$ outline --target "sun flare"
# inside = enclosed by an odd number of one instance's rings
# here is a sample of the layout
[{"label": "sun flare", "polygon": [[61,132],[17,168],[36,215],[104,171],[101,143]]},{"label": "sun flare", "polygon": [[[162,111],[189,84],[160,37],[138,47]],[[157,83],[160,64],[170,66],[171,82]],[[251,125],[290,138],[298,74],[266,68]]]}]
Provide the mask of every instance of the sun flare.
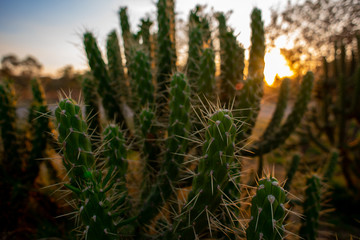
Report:
[{"label": "sun flare", "polygon": [[266,53],[265,56],[265,67],[264,71],[265,79],[267,83],[270,87],[273,83],[277,74],[279,77],[289,77],[293,75],[294,74],[293,72],[287,64],[285,58],[280,53],[280,49],[272,49],[271,51]]}]

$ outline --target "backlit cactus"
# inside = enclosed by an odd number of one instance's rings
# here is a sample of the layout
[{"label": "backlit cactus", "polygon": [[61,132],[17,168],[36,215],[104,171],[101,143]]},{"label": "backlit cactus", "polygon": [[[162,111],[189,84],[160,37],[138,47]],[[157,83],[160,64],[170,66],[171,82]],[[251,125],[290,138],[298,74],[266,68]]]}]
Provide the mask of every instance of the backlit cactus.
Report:
[{"label": "backlit cactus", "polygon": [[96,40],[90,32],[86,32],[83,39],[88,60],[89,65],[92,71],[94,76],[98,82],[98,90],[99,94],[102,98],[102,102],[107,114],[108,118],[117,122],[121,124],[125,121],[122,113],[119,101],[118,95],[115,89],[111,85],[112,81],[110,77],[103,59],[97,45]]},{"label": "backlit cactus", "polygon": [[156,75],[157,83],[157,88],[156,92],[157,100],[157,110],[162,116],[164,113],[164,109],[166,106],[167,99],[169,95],[168,91],[169,85],[169,78],[171,74],[175,71],[176,53],[174,50],[174,40],[170,36],[175,36],[171,34],[171,24],[170,13],[167,9],[167,0],[159,0],[157,4],[157,19],[158,23],[157,44],[158,48],[157,57],[157,71]]},{"label": "backlit cactus", "polygon": [[246,230],[246,236],[247,240],[270,239],[283,239],[283,235],[284,229],[283,223],[286,211],[284,204],[286,197],[285,192],[276,179],[272,177],[259,180],[257,189],[256,194],[252,199],[251,214],[251,218],[247,229]]},{"label": "backlit cactus", "polygon": [[255,7],[251,14],[251,43],[249,63],[248,72],[248,78],[245,82],[243,89],[241,90],[239,99],[236,104],[236,108],[240,110],[235,117],[241,117],[241,120],[245,127],[243,131],[237,135],[237,139],[241,141],[251,135],[252,129],[255,124],[257,116],[259,112],[260,108],[260,102],[263,95],[263,87],[264,73],[265,62],[264,64],[265,46],[264,26],[261,16],[261,11]]},{"label": "backlit cactus", "polygon": [[111,80],[110,85],[112,88],[116,89],[116,92],[122,96],[125,96],[127,93],[127,89],[125,76],[123,66],[121,52],[119,44],[119,41],[115,29],[108,34],[107,39],[106,48],[107,52],[108,68],[109,75]]},{"label": "backlit cactus", "polygon": [[0,118],[1,136],[3,140],[3,148],[4,150],[2,160],[2,164],[6,170],[10,173],[14,171],[21,165],[21,161],[19,157],[19,149],[17,132],[16,127],[17,120],[16,113],[16,104],[15,93],[12,82],[9,79],[2,84],[0,84]]},{"label": "backlit cactus", "polygon": [[300,156],[299,154],[295,154],[292,158],[290,166],[287,172],[286,178],[286,182],[284,186],[284,190],[289,191],[292,181],[297,170],[300,162]]}]

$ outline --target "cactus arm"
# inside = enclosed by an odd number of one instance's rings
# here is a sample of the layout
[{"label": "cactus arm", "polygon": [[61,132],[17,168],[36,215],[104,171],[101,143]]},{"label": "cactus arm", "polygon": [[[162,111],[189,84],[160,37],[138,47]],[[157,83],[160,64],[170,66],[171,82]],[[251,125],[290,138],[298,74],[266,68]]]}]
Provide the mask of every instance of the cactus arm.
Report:
[{"label": "cactus arm", "polygon": [[6,171],[11,175],[16,176],[19,168],[21,165],[21,161],[19,157],[18,146],[18,137],[16,133],[16,103],[15,92],[12,83],[9,79],[2,84],[0,84],[0,126],[4,152],[3,153],[4,155],[1,163]]},{"label": "cactus arm", "polygon": [[135,54],[134,61],[135,65],[134,70],[134,80],[136,84],[136,88],[138,100],[138,109],[140,109],[146,106],[153,108],[154,102],[154,86],[152,82],[152,76],[151,72],[149,56],[143,52],[138,50]]},{"label": "cactus arm", "polygon": [[[184,155],[186,152],[188,142],[187,138],[190,127],[190,120],[189,116],[190,106],[190,89],[186,78],[183,74],[175,73],[172,78],[170,89],[170,104],[169,102],[170,114],[168,132],[168,138],[166,142],[167,150],[165,154],[165,159],[158,176],[156,183],[152,188],[140,212],[138,221],[140,225],[148,224],[158,213],[160,209],[173,193],[174,182],[178,181],[179,169],[180,165],[183,163]],[[156,202],[158,207],[154,207]]]},{"label": "cactus arm", "polygon": [[102,128],[101,125],[101,118],[99,108],[99,97],[97,93],[96,86],[96,82],[92,76],[90,75],[85,75],[82,81],[82,91],[84,99],[85,107],[86,118],[89,126],[89,134],[94,133],[99,136]]},{"label": "cactus arm", "polygon": [[86,239],[117,239],[116,227],[111,214],[111,202],[106,199],[106,194],[101,183],[101,173],[95,167],[95,159],[89,137],[87,133],[88,128],[86,122],[82,117],[81,108],[76,102],[70,99],[65,99],[60,101],[55,111],[55,114],[58,125],[59,137],[59,141],[62,145],[64,157],[63,162],[67,170],[70,181],[68,188],[74,192],[76,197],[79,199],[78,212],[82,223],[81,228]]},{"label": "cactus arm", "polygon": [[173,239],[194,239],[204,231],[209,224],[207,216],[214,213],[219,206],[223,195],[223,191],[229,180],[228,170],[229,166],[234,160],[234,144],[236,128],[234,124],[231,112],[227,110],[218,110],[208,119],[208,126],[203,147],[204,156],[200,160],[197,175],[194,177],[192,190],[189,194],[187,203],[182,210],[182,212],[174,222],[172,236]]},{"label": "cactus arm", "polygon": [[261,11],[255,7],[251,14],[251,43],[249,63],[248,72],[248,78],[243,89],[240,94],[236,107],[238,111],[235,117],[241,119],[240,125],[245,125],[242,132],[237,133],[237,140],[242,141],[252,134],[251,133],[256,121],[256,119],[260,110],[260,104],[263,93],[264,68],[265,64],[264,62],[265,48],[264,24],[261,18]]},{"label": "cactus arm", "polygon": [[298,168],[300,161],[300,156],[299,154],[295,154],[293,157],[288,171],[287,170],[286,182],[284,186],[284,190],[289,191],[293,178]]},{"label": "cactus arm", "polygon": [[157,72],[156,76],[157,82],[157,100],[158,108],[157,106],[158,115],[161,116],[164,114],[164,110],[169,95],[168,91],[169,85],[168,77],[175,71],[175,67],[174,60],[176,63],[176,54],[173,48],[173,39],[171,39],[170,18],[167,8],[166,0],[159,0],[157,4],[157,15],[158,27],[157,42],[158,46],[157,63]]},{"label": "cactus arm", "polygon": [[275,178],[271,177],[262,179],[258,182],[258,186],[256,194],[252,199],[251,214],[251,219],[248,226],[246,230],[246,234],[247,240],[269,239],[278,240],[283,239],[282,235],[284,230],[283,221],[284,221],[285,213],[284,203],[286,198],[285,191],[279,185],[278,181]]},{"label": "cactus arm", "polygon": [[116,92],[121,94],[121,96],[126,96],[127,90],[124,71],[123,66],[121,52],[118,37],[115,30],[113,30],[108,34],[107,39],[106,45],[108,64],[108,70],[111,81],[110,83],[111,87],[115,88]]},{"label": "cactus arm", "polygon": [[305,239],[313,240],[317,239],[319,222],[319,217],[321,208],[320,204],[321,198],[321,189],[320,178],[315,175],[307,178],[306,186],[307,186],[305,193],[306,197],[303,206],[305,218],[304,219],[302,225],[300,229],[300,236]]},{"label": "cactus arm", "polygon": [[215,73],[216,69],[215,62],[215,56],[214,51],[210,48],[208,48],[203,51],[200,62],[199,86],[199,90],[200,96],[204,101],[203,96],[210,101],[214,101],[215,99],[215,88],[216,84]]},{"label": "cactus arm", "polygon": [[111,80],[105,64],[100,51],[98,47],[95,39],[90,32],[86,32],[83,39],[88,60],[89,65],[92,71],[95,78],[99,81],[99,85],[98,90],[100,96],[102,96],[102,102],[107,114],[108,118],[112,120],[116,120],[120,124],[124,122],[124,118],[122,114],[119,102],[120,99],[116,99],[117,94],[115,90],[111,86]]},{"label": "cactus arm", "polygon": [[259,139],[265,139],[269,136],[281,125],[281,121],[285,112],[287,106],[287,102],[289,89],[290,79],[286,78],[282,81],[282,83],[280,89],[276,107],[269,124],[268,125],[261,138]]},{"label": "cactus arm", "polygon": [[323,179],[327,181],[331,181],[335,171],[336,166],[338,162],[339,155],[338,151],[333,151],[331,154],[330,158],[328,162],[324,171]]},{"label": "cactus arm", "polygon": [[285,122],[271,137],[269,136],[266,141],[261,141],[255,144],[256,145],[249,150],[251,151],[242,151],[242,155],[250,155],[250,156],[268,153],[279,146],[285,142],[285,141],[296,128],[300,122],[307,108],[307,105],[311,97],[311,93],[313,82],[314,77],[312,72],[308,72],[304,77],[300,87],[300,91],[298,95],[291,113],[290,113]]}]

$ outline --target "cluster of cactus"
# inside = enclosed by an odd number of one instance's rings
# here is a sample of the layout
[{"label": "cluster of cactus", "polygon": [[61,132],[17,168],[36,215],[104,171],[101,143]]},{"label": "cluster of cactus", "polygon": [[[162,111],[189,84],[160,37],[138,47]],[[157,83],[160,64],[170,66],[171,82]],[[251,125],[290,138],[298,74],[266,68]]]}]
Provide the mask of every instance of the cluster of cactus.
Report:
[{"label": "cluster of cactus", "polygon": [[[132,34],[126,8],[121,8],[119,12],[126,62],[124,66],[116,30],[109,33],[107,41],[107,61],[104,60],[92,32],[86,32],[83,36],[84,46],[91,72],[83,78],[83,88],[86,116],[82,113],[83,105],[70,98],[61,99],[55,111],[60,152],[67,174],[63,186],[69,193],[67,201],[74,207],[78,233],[87,239],[107,239],[156,237],[166,239],[192,239],[213,237],[246,237],[250,239],[281,239],[285,230],[283,224],[285,213],[285,192],[276,179],[270,176],[258,181],[256,196],[252,199],[251,219],[246,228],[241,224],[240,204],[241,190],[241,157],[259,156],[258,178],[263,172],[263,156],[282,145],[299,124],[309,102],[313,79],[312,72],[305,75],[292,112],[281,125],[287,100],[288,80],[283,81],[276,109],[271,121],[260,140],[248,147],[246,143],[255,125],[263,93],[265,41],[264,28],[260,10],[255,8],[251,15],[251,28],[252,32],[248,76],[244,77],[245,59],[244,48],[237,41],[233,31],[228,27],[224,13],[216,13],[219,24],[221,71],[219,79],[215,77],[215,50],[212,42],[208,16],[202,15],[199,6],[189,14],[189,55],[184,74],[178,71],[176,64],[174,1],[168,0],[159,0],[157,4],[157,14],[158,30],[155,50],[150,31],[151,21],[142,19],[140,32]],[[33,150],[39,151],[46,148],[45,133],[53,131],[48,118],[38,117],[48,113],[45,102],[40,99],[39,86],[34,81],[34,112],[29,116],[32,121],[46,121],[34,125],[40,135],[34,138]],[[2,100],[0,107],[1,116],[10,117],[15,114],[15,106],[9,101],[12,97],[10,89],[0,86]],[[141,187],[135,193],[130,190],[131,181],[129,177],[132,162],[139,163]],[[15,126],[2,126],[3,139],[11,139]],[[140,159],[129,161],[132,151],[137,152]],[[40,159],[42,152],[30,154],[32,159]],[[100,116],[100,98],[106,116]],[[1,121],[0,124],[9,124],[15,121]],[[11,146],[16,146],[16,138]]]},{"label": "cluster of cactus", "polygon": [[[242,156],[256,156],[265,154],[282,145],[299,123],[309,101],[313,78],[311,72],[305,76],[293,110],[283,125],[280,124],[286,107],[288,81],[284,80],[275,114],[262,139],[247,150],[243,147],[255,124],[260,107],[260,101],[263,94],[265,39],[260,10],[255,9],[252,14],[252,41],[248,79],[244,79],[244,48],[237,42],[233,30],[228,30],[224,13],[218,13],[221,62],[221,89],[227,89],[227,97],[216,89],[214,53],[207,15],[201,15],[199,6],[191,12],[189,24],[189,51],[185,74],[176,71],[176,52],[174,48],[174,14],[171,1],[158,0],[158,13],[157,54],[152,54],[149,31],[150,21],[143,20],[139,34],[132,34],[127,17],[126,8],[120,8],[120,19],[125,51],[127,74],[124,73],[115,32],[109,34],[107,47],[108,67],[102,58],[95,39],[89,31],[84,34],[84,43],[93,77],[93,87],[97,86],[109,121],[115,120],[116,125],[105,126],[106,119],[95,121],[98,126],[90,125],[100,116],[87,113],[88,118],[82,117],[81,106],[71,99],[62,99],[55,112],[64,162],[69,178],[64,186],[71,191],[76,199],[74,206],[80,223],[79,228],[87,239],[115,239],[122,236],[137,237],[155,236],[166,239],[192,239],[209,236],[244,236],[244,231],[238,223],[240,216],[239,211],[228,212],[240,207],[240,158],[235,156],[236,151]],[[256,197],[253,198],[253,208],[263,208],[265,212],[256,214],[254,209],[251,213],[260,225],[250,222],[245,235],[250,239],[262,236],[272,236],[277,239],[282,237],[285,193],[273,177],[260,180]],[[130,193],[126,176],[128,172],[126,148],[139,152],[143,183],[135,195]],[[98,96],[88,83],[83,88],[85,101],[95,112],[99,105],[92,101]],[[233,106],[232,110],[215,106],[216,96],[220,96],[220,104],[229,107]],[[179,199],[190,185],[192,190],[179,203]],[[91,133],[104,128],[104,132],[97,137]],[[199,98],[207,111],[198,107]],[[231,232],[224,224],[235,227]],[[258,198],[268,198],[267,203]],[[117,61],[121,66],[114,66]],[[242,149],[235,149],[239,144]]]},{"label": "cluster of cactus", "polygon": [[[39,204],[44,204],[44,206],[36,206],[37,210],[50,206],[56,208],[54,201],[37,187],[36,180],[40,171],[40,165],[43,163],[48,172],[51,177],[50,182],[58,182],[57,173],[50,161],[39,161],[44,159],[48,160],[51,153],[51,149],[57,148],[54,126],[51,121],[48,107],[46,103],[43,87],[38,79],[32,79],[31,84],[33,99],[29,109],[28,122],[20,124],[16,112],[16,98],[13,83],[10,79],[4,79],[0,86],[0,125],[2,149],[0,160],[0,204],[3,211],[3,216],[7,218],[7,222],[2,225],[0,230],[5,236],[23,223],[20,219],[26,218],[26,214],[33,214],[24,212],[24,209],[30,208],[29,204],[35,199],[39,200]],[[39,219],[33,219],[31,225],[36,224],[47,218],[44,214],[39,212]],[[23,234],[29,237],[33,234],[33,230]]]},{"label": "cluster of cactus", "polygon": [[359,180],[359,162],[360,157],[359,146],[360,142],[358,136],[360,129],[359,105],[360,101],[359,97],[360,93],[360,36],[357,36],[357,57],[353,49],[350,58],[346,56],[346,45],[342,42],[335,42],[334,54],[334,60],[329,63],[324,56],[323,61],[323,77],[319,80],[315,90],[316,90],[315,104],[307,116],[306,131],[300,132],[305,136],[319,148],[322,152],[329,153],[334,148],[338,150],[342,171],[346,180],[347,186],[357,196],[359,196],[360,189],[357,183]]}]

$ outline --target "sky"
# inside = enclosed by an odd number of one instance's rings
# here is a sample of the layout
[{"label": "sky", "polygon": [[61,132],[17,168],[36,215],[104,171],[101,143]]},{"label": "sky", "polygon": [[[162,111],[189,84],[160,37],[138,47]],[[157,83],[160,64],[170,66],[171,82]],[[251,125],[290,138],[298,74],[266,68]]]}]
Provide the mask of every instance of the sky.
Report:
[{"label": "sky", "polygon": [[[67,65],[73,65],[75,69],[82,70],[87,68],[87,62],[82,43],[82,34],[87,30],[92,31],[97,38],[98,44],[102,50],[104,57],[106,38],[107,34],[114,29],[120,34],[120,26],[117,12],[121,6],[127,6],[130,25],[133,32],[137,31],[140,19],[148,15],[152,20],[156,20],[156,0],[48,0],[0,0],[0,57],[11,53],[17,55],[20,60],[29,55],[34,56],[43,66],[43,73],[54,74],[58,70]],[[175,8],[177,18],[187,21],[189,12],[197,4],[207,4],[206,12],[210,12],[212,7],[217,11],[233,11],[228,21],[228,25],[234,29],[238,40],[247,49],[250,44],[250,15],[253,8],[257,7],[261,9],[265,25],[269,24],[271,15],[270,8],[281,9],[286,1],[276,0],[177,0]]]}]

